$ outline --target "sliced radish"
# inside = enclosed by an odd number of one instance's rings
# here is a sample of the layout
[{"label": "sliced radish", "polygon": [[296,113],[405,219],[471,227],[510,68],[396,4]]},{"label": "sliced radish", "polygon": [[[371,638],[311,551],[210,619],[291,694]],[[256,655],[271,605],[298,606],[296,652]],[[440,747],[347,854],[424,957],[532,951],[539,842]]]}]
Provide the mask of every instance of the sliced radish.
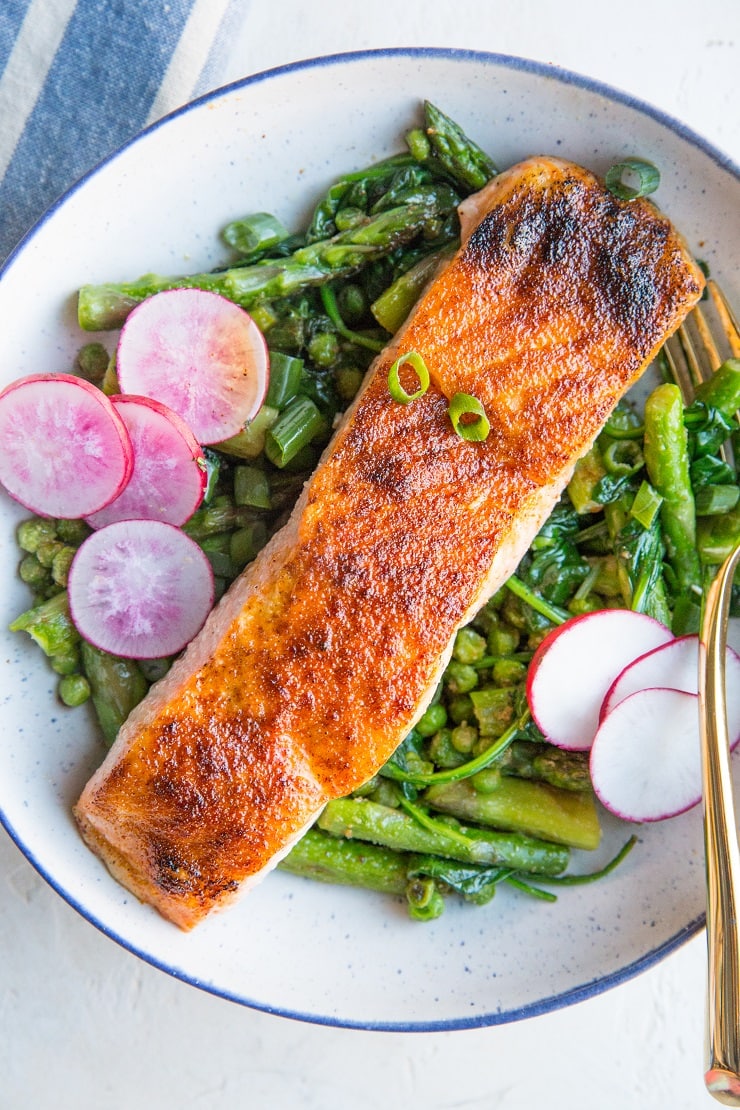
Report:
[{"label": "sliced radish", "polygon": [[33,375],[15,381],[0,394],[0,480],[12,497],[34,512],[48,517],[79,518],[99,510],[119,494],[129,479],[133,463],[133,451],[126,427],[110,401],[102,391],[81,378],[63,374]]},{"label": "sliced radish", "polygon": [[202,444],[219,442],[236,434],[255,416],[265,398],[269,377],[269,358],[264,338],[251,317],[237,305],[217,294],[196,289],[176,289],[157,294],[144,301],[130,313],[120,335],[116,365],[121,392],[156,398],[179,414]]},{"label": "sliced radish", "polygon": [[652,688],[638,691],[621,702],[605,717],[598,730],[591,750],[590,761],[591,776],[596,794],[607,809],[626,820],[641,822],[658,821],[681,813],[700,802],[702,791],[698,707],[698,695],[673,689]]},{"label": "sliced radish", "polygon": [[87,517],[88,524],[97,529],[115,521],[138,519],[162,520],[180,526],[190,517],[202,500],[207,478],[203,452],[193,434],[181,418],[166,406],[149,398],[132,395],[118,395],[110,399],[125,424],[133,446],[134,464],[130,480],[119,495],[103,509]]},{"label": "sliced radish", "polygon": [[84,541],[73,559],[68,578],[68,594],[72,618],[82,636],[101,649],[120,656],[144,659],[171,655],[181,650],[201,628],[213,604],[214,586],[211,565],[202,549],[178,528],[164,522],[135,520],[113,523],[95,532]]},{"label": "sliced radish", "polygon": [[[601,712],[601,720],[627,697],[639,690],[654,687],[666,687],[698,694],[699,638],[695,635],[687,635],[675,639],[637,658],[624,669],[612,684],[604,700]],[[729,734],[732,747],[740,743],[740,656],[728,645],[725,662],[725,679]]]},{"label": "sliced radish", "polygon": [[592,612],[576,617],[555,629],[545,638],[536,651],[528,672],[527,695],[533,718],[544,735],[556,746],[573,750],[589,750],[598,726],[600,709],[607,691],[618,674],[637,656],[673,639],[669,630],[653,618],[627,610],[610,609]]}]

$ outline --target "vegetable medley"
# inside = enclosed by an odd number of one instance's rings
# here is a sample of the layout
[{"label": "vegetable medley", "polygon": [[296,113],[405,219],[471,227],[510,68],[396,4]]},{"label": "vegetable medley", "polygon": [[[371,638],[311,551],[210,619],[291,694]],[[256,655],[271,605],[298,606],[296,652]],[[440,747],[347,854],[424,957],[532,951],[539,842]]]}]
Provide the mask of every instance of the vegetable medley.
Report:
[{"label": "vegetable medley", "polygon": [[[740,535],[739,488],[731,446],[737,447],[740,363],[729,359],[687,408],[666,371],[639,414],[629,403],[619,404],[590,453],[578,463],[568,488],[516,572],[456,637],[452,657],[429,707],[388,763],[354,795],[328,804],[313,827],[279,866],[322,881],[359,885],[406,898],[411,917],[424,921],[438,916],[450,892],[474,904],[487,903],[500,883],[549,901],[557,886],[597,878],[619,862],[635,842],[633,836],[606,869],[587,875],[565,873],[572,849],[594,850],[600,842],[599,813],[589,772],[589,752],[556,747],[539,731],[528,706],[527,683],[532,656],[552,631],[577,616],[618,607],[653,617],[677,636],[696,633],[707,584]],[[166,290],[188,288],[218,294],[248,310],[269,349],[269,385],[252,418],[230,437],[198,447],[202,500],[180,525],[208,563],[217,600],[284,523],[342,412],[358,392],[369,364],[404,321],[426,282],[459,241],[458,204],[497,173],[491,159],[449,118],[427,102],[423,124],[407,134],[407,151],[338,179],[320,200],[306,229],[291,233],[276,217],[262,212],[233,221],[222,232],[233,258],[219,271],[181,278],[149,276],[121,285],[86,286],[79,293],[79,324],[90,331],[120,328],[138,304]],[[90,700],[107,744],[152,683],[166,673],[174,655],[150,651],[141,659],[85,636],[70,610],[68,587],[74,559],[94,530],[85,520],[36,514],[18,526],[19,574],[32,591],[32,603],[10,626],[31,635],[58,674],[58,697],[71,708]],[[95,341],[82,347],[72,372],[110,398],[120,395],[116,350]],[[613,171],[611,182],[620,196],[622,170],[638,169],[643,193],[656,187],[658,173],[635,161]],[[395,365],[388,387],[398,403],[413,403],[414,389]],[[475,410],[475,397],[451,418],[461,430],[486,427],[461,420]],[[408,356],[422,389],[424,368]]]}]

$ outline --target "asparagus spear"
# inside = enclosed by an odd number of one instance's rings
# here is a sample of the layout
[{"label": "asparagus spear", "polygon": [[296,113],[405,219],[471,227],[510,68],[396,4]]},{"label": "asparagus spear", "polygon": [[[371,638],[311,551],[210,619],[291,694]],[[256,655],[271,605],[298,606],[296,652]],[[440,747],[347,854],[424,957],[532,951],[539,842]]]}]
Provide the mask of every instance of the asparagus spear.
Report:
[{"label": "asparagus spear", "polygon": [[107,745],[112,744],[121,726],[135,706],[140,702],[150,688],[136,661],[113,656],[83,641],[81,647],[83,670],[89,684],[92,700]]},{"label": "asparagus spear", "polygon": [[439,214],[438,203],[429,201],[399,206],[382,212],[343,232],[300,248],[285,258],[265,259],[248,266],[236,266],[220,272],[204,273],[181,277],[170,277],[148,274],[132,282],[118,284],[86,285],[79,290],[78,319],[81,327],[89,332],[119,327],[136,304],[157,292],[180,287],[194,287],[220,293],[247,309],[258,300],[287,296],[303,288],[351,274],[369,262],[387,255],[419,234],[431,218]]},{"label": "asparagus spear", "polygon": [[[486,771],[474,780],[465,780],[432,786],[425,791],[422,799],[434,809],[451,814],[464,821],[512,831],[577,848],[592,849],[597,848],[600,838],[600,827],[592,793],[567,791],[544,784],[506,776],[497,776],[497,772]],[[487,790],[476,789],[476,782]]]},{"label": "asparagus spear", "polygon": [[308,830],[278,865],[280,869],[312,879],[335,884],[360,886],[387,894],[404,894],[406,890],[408,861],[403,855],[388,848],[353,840],[342,839],[324,834],[313,828]]},{"label": "asparagus spear", "polygon": [[424,103],[425,131],[435,156],[452,177],[469,192],[481,189],[497,172],[495,165],[488,155],[469,138],[453,120],[428,101]]},{"label": "asparagus spear", "polygon": [[444,259],[451,257],[454,252],[454,246],[449,246],[424,256],[409,270],[400,275],[371,305],[371,311],[376,320],[393,335],[405,321],[424,288]]},{"label": "asparagus spear", "polygon": [[507,833],[452,825],[448,827],[437,821],[434,829],[423,826],[408,814],[365,798],[335,800],[328,803],[317,821],[319,828],[337,837],[353,838],[386,846],[400,852],[413,852],[436,855],[468,863],[506,866],[533,873],[552,875],[561,873],[567,865],[569,856],[568,849],[514,832]]},{"label": "asparagus spear", "polygon": [[690,612],[695,609],[698,621],[698,606],[695,602],[701,594],[702,576],[696,542],[696,520],[694,496],[690,480],[687,435],[683,419],[683,407],[680,389],[672,383],[664,383],[656,388],[648,398],[645,405],[644,455],[648,476],[654,488],[663,499],[660,512],[660,518],[668,559],[676,578],[678,596],[674,610],[673,631],[683,632],[696,631],[691,625]]},{"label": "asparagus spear", "polygon": [[580,792],[590,789],[590,779],[588,757],[587,753],[566,751],[547,743],[539,743],[531,741],[514,741],[501,756],[495,767],[504,775],[509,775],[519,778],[544,782],[561,789]]}]

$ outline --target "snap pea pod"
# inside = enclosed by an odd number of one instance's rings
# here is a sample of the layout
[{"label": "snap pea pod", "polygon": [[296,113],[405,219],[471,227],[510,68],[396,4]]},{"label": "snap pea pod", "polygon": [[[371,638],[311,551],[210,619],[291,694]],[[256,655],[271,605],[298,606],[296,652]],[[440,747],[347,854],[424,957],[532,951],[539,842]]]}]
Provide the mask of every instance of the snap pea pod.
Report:
[{"label": "snap pea pod", "polygon": [[[702,576],[696,540],[696,518],[694,497],[689,470],[688,439],[683,418],[683,404],[679,387],[669,382],[656,388],[647,399],[645,406],[644,456],[649,480],[662,499],[660,518],[668,559],[676,579],[681,611],[697,609],[702,589]],[[675,613],[673,625],[675,631],[695,631],[686,624],[678,630]]]}]

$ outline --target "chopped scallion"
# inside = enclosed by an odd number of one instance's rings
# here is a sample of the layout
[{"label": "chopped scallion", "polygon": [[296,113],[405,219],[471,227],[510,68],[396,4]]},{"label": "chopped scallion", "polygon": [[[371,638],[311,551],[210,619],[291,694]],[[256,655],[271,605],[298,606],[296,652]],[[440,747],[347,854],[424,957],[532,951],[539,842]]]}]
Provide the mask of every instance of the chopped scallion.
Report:
[{"label": "chopped scallion", "polygon": [[635,519],[646,529],[650,528],[660,508],[663,498],[650,483],[643,481],[636,494],[630,510],[630,515]]},{"label": "chopped scallion", "polygon": [[[423,396],[429,387],[430,381],[429,371],[421,355],[415,351],[410,351],[400,356],[391,366],[388,376],[388,387],[393,400],[401,404],[407,404]],[[419,388],[412,393],[408,393],[400,383],[400,370],[402,366],[407,364],[411,366],[418,378]]]},{"label": "chopped scallion", "polygon": [[[476,397],[463,393],[457,393],[452,396],[448,409],[448,413],[454,429],[461,438],[471,442],[480,442],[486,439],[490,431],[490,424],[483,405]],[[463,421],[463,417],[474,417],[472,420]]]},{"label": "chopped scallion", "polygon": [[269,386],[265,402],[269,406],[282,410],[292,398],[299,392],[304,364],[302,359],[277,351],[270,351],[270,371]]},{"label": "chopped scallion", "polygon": [[300,395],[292,400],[281,414],[265,436],[264,450],[269,461],[279,468],[286,466],[302,449],[324,430],[326,422],[319,409],[310,398]]},{"label": "chopped scallion", "polygon": [[608,472],[615,477],[629,476],[641,469],[644,464],[644,459],[642,451],[638,443],[633,439],[624,439],[611,442],[602,453],[603,462]]},{"label": "chopped scallion", "polygon": [[[660,181],[660,172],[652,163],[632,157],[614,165],[605,174],[605,184],[607,189],[619,199],[628,201],[649,195],[658,188]],[[624,180],[625,175],[636,175],[638,182],[636,186],[629,185]]]}]

